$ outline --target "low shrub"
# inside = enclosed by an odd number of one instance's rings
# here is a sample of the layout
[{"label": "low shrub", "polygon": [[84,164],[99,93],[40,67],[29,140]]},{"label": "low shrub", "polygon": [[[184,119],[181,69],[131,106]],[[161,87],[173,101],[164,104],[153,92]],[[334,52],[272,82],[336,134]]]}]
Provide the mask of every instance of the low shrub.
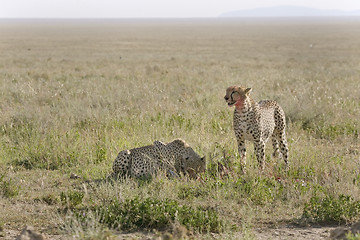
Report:
[{"label": "low shrub", "polygon": [[7,198],[11,198],[17,196],[19,193],[19,186],[18,186],[11,181],[11,179],[5,179],[5,175],[0,175],[0,192],[3,197]]},{"label": "low shrub", "polygon": [[252,178],[239,178],[235,184],[235,186],[244,198],[248,199],[256,205],[264,205],[272,202],[283,195],[284,186],[274,178],[262,177],[254,177]]},{"label": "low shrub", "polygon": [[66,205],[71,208],[77,206],[82,203],[83,197],[84,197],[84,193],[79,191],[69,191],[67,192],[61,192],[60,197],[61,203],[64,205]]},{"label": "low shrub", "polygon": [[[99,216],[100,222],[108,227],[120,230],[129,231],[140,229],[155,229],[162,230],[170,226],[174,222],[178,222],[187,228],[199,232],[221,232],[223,229],[223,223],[219,218],[216,210],[200,207],[194,208],[190,206],[180,205],[177,201],[168,199],[161,200],[150,198],[143,199],[135,198],[133,199],[126,199],[125,201],[113,200],[109,203],[94,207],[92,210],[96,212]],[[87,217],[89,209],[75,211],[75,214],[80,221],[87,221]]]},{"label": "low shrub", "polygon": [[201,198],[205,197],[209,195],[209,190],[202,186],[197,186],[185,185],[179,187],[178,196],[181,199],[186,199]]},{"label": "low shrub", "polygon": [[360,218],[360,201],[355,201],[352,196],[346,195],[339,195],[338,197],[330,196],[328,195],[322,198],[315,195],[305,204],[302,217],[312,222],[321,223],[343,223],[354,222]]},{"label": "low shrub", "polygon": [[44,202],[49,205],[54,205],[58,203],[59,202],[59,198],[53,194],[48,194],[43,196],[42,196],[40,200],[42,200]]}]

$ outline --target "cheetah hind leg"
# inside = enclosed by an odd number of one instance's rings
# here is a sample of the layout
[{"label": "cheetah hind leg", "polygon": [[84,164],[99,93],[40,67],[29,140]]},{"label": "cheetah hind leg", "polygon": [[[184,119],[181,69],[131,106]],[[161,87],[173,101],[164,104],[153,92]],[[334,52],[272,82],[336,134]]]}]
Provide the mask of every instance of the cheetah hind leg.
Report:
[{"label": "cheetah hind leg", "polygon": [[272,141],[273,151],[274,151],[272,155],[274,156],[272,157],[280,158],[282,157],[279,149],[279,142],[274,134],[272,136]]},{"label": "cheetah hind leg", "polygon": [[[289,167],[288,157],[289,153],[287,142],[286,138],[285,131],[282,131],[282,132],[278,134],[272,138],[278,143],[277,150],[279,153],[279,157],[281,157],[284,161],[286,165],[286,169],[290,168]],[[274,151],[276,151],[275,147],[274,146]],[[273,147],[274,145],[274,140],[273,141]],[[274,153],[275,155],[275,152]]]},{"label": "cheetah hind leg", "polygon": [[289,164],[288,159],[289,152],[286,138],[285,133],[286,132],[282,132],[279,142],[280,148],[282,155],[282,157],[288,169]]},{"label": "cheetah hind leg", "polygon": [[128,150],[124,150],[120,152],[119,153],[114,162],[112,167],[113,171],[114,172],[110,175],[114,178],[122,178],[128,175],[129,171],[130,159],[130,151]]}]

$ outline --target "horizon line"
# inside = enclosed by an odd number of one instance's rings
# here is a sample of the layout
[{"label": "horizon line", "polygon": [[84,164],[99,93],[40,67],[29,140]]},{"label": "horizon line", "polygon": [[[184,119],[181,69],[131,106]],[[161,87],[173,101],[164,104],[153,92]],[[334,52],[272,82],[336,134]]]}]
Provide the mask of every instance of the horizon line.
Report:
[{"label": "horizon line", "polygon": [[288,16],[231,16],[227,17],[225,16],[203,17],[0,17],[0,20],[138,20],[136,19],[142,20],[155,19],[153,20],[170,19],[178,20],[195,19],[233,19],[256,18],[330,18],[328,17],[335,18],[359,18],[360,15],[355,15],[351,16],[347,15],[319,15],[293,16]]}]

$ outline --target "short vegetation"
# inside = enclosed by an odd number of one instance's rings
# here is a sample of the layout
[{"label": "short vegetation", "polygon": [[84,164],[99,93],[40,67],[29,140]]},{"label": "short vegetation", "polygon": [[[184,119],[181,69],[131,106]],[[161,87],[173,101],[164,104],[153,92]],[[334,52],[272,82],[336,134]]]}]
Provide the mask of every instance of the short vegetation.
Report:
[{"label": "short vegetation", "polygon": [[[336,24],[325,22],[256,22],[221,20],[197,21],[190,25],[187,21],[153,22],[102,21],[95,24],[87,22],[67,22],[62,24],[41,22],[1,22],[0,97],[0,224],[3,236],[8,229],[15,230],[29,224],[51,236],[63,235],[83,239],[111,239],[123,234],[135,238],[162,236],[168,234],[176,238],[200,238],[236,239],[240,236],[252,238],[256,228],[291,224],[295,226],[338,224],[350,224],[360,220],[360,139],[359,37],[359,23],[339,19]],[[286,172],[284,162],[271,156],[271,144],[267,144],[265,170],[260,174],[252,145],[248,143],[247,170],[245,174],[240,165],[236,142],[232,127],[232,109],[228,108],[223,98],[227,87],[236,84],[251,87],[253,99],[274,99],[283,107],[286,114],[290,169]],[[155,140],[168,142],[176,138],[182,138],[207,160],[207,171],[196,179],[178,178],[168,179],[162,172],[150,181],[110,178],[111,166],[119,151],[150,144]]]}]

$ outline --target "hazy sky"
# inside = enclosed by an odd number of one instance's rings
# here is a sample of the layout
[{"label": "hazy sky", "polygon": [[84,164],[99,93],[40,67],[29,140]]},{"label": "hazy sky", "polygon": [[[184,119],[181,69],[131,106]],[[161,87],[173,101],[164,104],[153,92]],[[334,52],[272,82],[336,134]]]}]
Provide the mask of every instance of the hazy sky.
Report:
[{"label": "hazy sky", "polygon": [[325,9],[330,9],[353,10],[360,9],[360,0],[0,0],[0,18],[140,18],[148,18],[157,17],[161,18],[168,17],[182,18],[191,17],[215,17],[225,12],[237,10],[280,5],[287,5],[304,6]]}]

